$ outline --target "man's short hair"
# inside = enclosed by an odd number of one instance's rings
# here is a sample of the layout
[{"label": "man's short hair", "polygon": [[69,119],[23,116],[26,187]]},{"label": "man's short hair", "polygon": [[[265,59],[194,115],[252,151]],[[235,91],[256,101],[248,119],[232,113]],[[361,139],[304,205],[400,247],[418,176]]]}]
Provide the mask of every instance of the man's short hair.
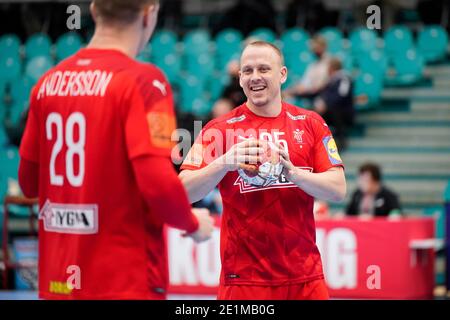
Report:
[{"label": "man's short hair", "polygon": [[159,0],[92,0],[97,10],[99,16],[106,22],[124,23],[125,24],[131,23],[136,20],[140,12],[145,6],[159,3]]},{"label": "man's short hair", "polygon": [[266,41],[256,40],[257,41],[252,41],[246,44],[242,52],[244,52],[247,47],[252,46],[265,47],[269,47],[273,49],[277,54],[280,57],[281,65],[284,66],[284,56],[281,50],[275,45],[271,43]]},{"label": "man's short hair", "polygon": [[377,164],[368,162],[370,163],[366,163],[360,166],[359,170],[359,174],[362,174],[366,172],[370,173],[374,181],[380,182],[382,177],[381,176],[381,172],[380,168]]},{"label": "man's short hair", "polygon": [[327,41],[324,37],[320,35],[317,35],[312,38],[312,42],[313,44],[317,44],[325,48],[327,48]]},{"label": "man's short hair", "polygon": [[332,70],[337,71],[342,69],[342,63],[340,59],[335,57],[331,57],[329,61],[329,66]]}]

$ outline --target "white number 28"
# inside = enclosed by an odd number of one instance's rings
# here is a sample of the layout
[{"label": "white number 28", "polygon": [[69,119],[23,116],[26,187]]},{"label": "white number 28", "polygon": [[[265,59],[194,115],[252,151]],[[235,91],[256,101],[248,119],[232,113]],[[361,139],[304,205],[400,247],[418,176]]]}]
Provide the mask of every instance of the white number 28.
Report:
[{"label": "white number 28", "polygon": [[[55,165],[56,159],[63,147],[64,141],[68,149],[67,150],[65,159],[66,165],[66,178],[70,185],[77,188],[83,184],[85,169],[85,150],[84,150],[86,139],[86,121],[84,115],[79,112],[74,112],[68,117],[64,129],[63,118],[59,113],[53,112],[48,115],[46,122],[46,134],[47,140],[53,140],[53,134],[52,127],[56,126],[56,140],[52,149],[50,161],[50,185],[61,186],[64,184],[64,176],[56,173]],[[78,165],[79,170],[78,174],[75,174],[74,165],[74,161],[75,155],[78,155],[79,167]],[[78,129],[78,141],[74,141],[75,124]]]}]

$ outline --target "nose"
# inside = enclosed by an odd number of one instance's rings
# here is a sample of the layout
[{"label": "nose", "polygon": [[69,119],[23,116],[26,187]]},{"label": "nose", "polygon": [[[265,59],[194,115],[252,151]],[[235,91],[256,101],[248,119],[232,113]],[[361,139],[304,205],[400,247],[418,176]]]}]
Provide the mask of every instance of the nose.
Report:
[{"label": "nose", "polygon": [[258,71],[259,70],[254,70],[250,76],[250,82],[255,82],[261,79],[261,75],[260,74]]}]

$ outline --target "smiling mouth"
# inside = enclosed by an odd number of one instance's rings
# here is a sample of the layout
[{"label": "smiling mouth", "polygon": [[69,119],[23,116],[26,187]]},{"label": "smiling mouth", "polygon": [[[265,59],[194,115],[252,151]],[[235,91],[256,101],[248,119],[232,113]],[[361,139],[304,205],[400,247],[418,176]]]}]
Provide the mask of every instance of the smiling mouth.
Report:
[{"label": "smiling mouth", "polygon": [[252,86],[251,85],[250,90],[254,92],[258,92],[263,90],[267,87],[263,85],[259,85],[257,86]]}]

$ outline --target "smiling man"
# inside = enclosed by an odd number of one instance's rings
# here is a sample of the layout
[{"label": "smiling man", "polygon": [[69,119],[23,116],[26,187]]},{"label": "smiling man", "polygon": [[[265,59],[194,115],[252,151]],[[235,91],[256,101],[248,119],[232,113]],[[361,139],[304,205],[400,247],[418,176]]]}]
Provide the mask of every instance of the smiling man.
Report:
[{"label": "smiling man", "polygon": [[[283,102],[281,98],[281,85],[286,81],[287,72],[280,49],[270,43],[258,41],[248,44],[243,51],[240,63],[240,84],[247,98],[247,102],[225,115],[209,122],[198,137],[182,165],[180,176],[191,202],[199,201],[218,184],[223,201],[223,214],[221,230],[221,253],[222,267],[218,299],[328,299],[328,292],[324,280],[320,254],[315,243],[315,226],[313,214],[314,197],[330,201],[343,201],[346,191],[346,186],[342,163],[328,126],[318,114]],[[278,181],[266,187],[256,187],[245,183],[236,170],[245,163],[261,161],[263,140],[272,142],[281,148],[283,172]]]}]

